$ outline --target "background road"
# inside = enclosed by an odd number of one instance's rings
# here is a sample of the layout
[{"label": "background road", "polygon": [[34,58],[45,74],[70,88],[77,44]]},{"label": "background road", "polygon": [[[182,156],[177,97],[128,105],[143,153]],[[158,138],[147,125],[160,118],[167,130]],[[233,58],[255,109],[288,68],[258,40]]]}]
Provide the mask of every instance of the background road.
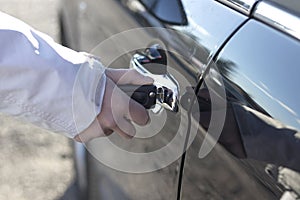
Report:
[{"label": "background road", "polygon": [[[74,174],[71,145],[69,140],[65,137],[44,131],[29,124],[26,124],[9,117],[0,114],[0,200],[12,199],[13,200],[55,200],[70,199],[74,200],[76,195],[74,190]],[[21,19],[35,28],[49,35],[58,41],[59,32],[58,28],[57,17],[58,0],[0,0],[0,10]]]}]

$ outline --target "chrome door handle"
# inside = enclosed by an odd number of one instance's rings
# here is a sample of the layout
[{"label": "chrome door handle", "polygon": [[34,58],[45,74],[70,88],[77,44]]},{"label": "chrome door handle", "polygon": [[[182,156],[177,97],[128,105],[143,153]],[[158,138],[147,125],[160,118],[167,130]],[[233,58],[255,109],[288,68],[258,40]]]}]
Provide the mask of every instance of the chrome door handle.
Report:
[{"label": "chrome door handle", "polygon": [[143,75],[148,76],[154,79],[154,84],[157,89],[156,94],[156,102],[159,106],[156,106],[156,111],[160,110],[160,106],[166,108],[166,109],[174,112],[178,112],[179,87],[178,83],[172,75],[167,72],[166,54],[163,53],[161,49],[159,50],[159,45],[154,45],[148,48],[143,52],[134,54],[130,62],[130,68],[133,68]]}]

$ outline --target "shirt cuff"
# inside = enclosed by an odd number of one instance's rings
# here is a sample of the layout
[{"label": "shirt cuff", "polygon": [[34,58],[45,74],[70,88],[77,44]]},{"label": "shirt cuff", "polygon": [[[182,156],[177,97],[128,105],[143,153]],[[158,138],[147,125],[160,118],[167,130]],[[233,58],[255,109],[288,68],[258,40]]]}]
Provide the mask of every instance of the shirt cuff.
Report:
[{"label": "shirt cuff", "polygon": [[101,111],[102,104],[105,91],[106,79],[105,68],[98,59],[88,54],[84,53],[87,57],[87,62],[81,65],[80,69],[79,69],[74,83],[72,99],[72,107],[73,117],[76,129],[77,130],[70,135],[73,137],[82,132],[89,127]]}]

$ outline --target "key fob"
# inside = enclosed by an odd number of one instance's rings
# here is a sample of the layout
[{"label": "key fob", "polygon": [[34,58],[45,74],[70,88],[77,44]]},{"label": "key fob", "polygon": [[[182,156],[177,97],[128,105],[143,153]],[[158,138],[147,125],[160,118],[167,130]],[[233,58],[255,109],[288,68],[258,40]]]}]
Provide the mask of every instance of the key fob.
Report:
[{"label": "key fob", "polygon": [[118,87],[130,97],[137,102],[144,106],[145,109],[148,109],[153,108],[156,103],[157,93],[157,87],[154,85],[118,85]]}]

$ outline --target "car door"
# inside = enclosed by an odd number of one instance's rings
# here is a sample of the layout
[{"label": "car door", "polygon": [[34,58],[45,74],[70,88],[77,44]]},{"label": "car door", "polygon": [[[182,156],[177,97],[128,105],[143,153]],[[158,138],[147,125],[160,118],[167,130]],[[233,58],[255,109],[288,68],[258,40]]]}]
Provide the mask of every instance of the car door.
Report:
[{"label": "car door", "polygon": [[[188,101],[181,104],[179,114],[168,111],[164,109],[152,113],[152,127],[140,129],[140,137],[129,141],[124,141],[114,134],[107,139],[99,139],[87,144],[87,148],[91,154],[88,156],[91,199],[105,198],[116,199],[175,199],[181,182],[182,164],[181,156],[189,144],[184,141],[191,130],[187,111],[192,104],[186,96],[197,84],[198,78],[202,75],[213,56],[235,30],[245,22],[246,16],[233,12],[227,7],[217,2],[209,0],[199,2],[190,0],[180,1],[157,1],[156,6],[150,7],[152,1],[105,1],[88,0],[79,2],[78,27],[78,42],[81,50],[90,52],[99,56],[103,63],[111,67],[127,67],[136,50],[143,51],[152,44],[158,44],[167,49],[168,63],[168,73],[177,81],[181,97]],[[112,144],[127,152],[138,154],[156,152],[167,146],[168,153],[158,154],[159,159],[154,163],[143,165],[144,158],[136,158],[118,163],[106,163],[112,160],[122,160],[115,149],[107,144]],[[131,166],[132,162],[138,166],[144,166],[147,170],[150,164],[156,166],[156,170],[139,171]],[[132,29],[151,26],[156,28],[147,28],[137,32],[138,36],[130,33]],[[124,51],[129,45],[139,44],[137,49],[133,51]],[[180,15],[182,20],[174,20],[174,15],[169,15],[164,13],[173,13],[180,12],[175,19]],[[109,41],[116,34],[124,39]],[[129,166],[126,170],[115,167],[124,164]],[[167,6],[173,3],[175,6]],[[174,141],[178,143],[170,143]]]},{"label": "car door", "polygon": [[[113,134],[107,138],[97,139],[86,145],[89,152],[88,158],[89,182],[89,195],[90,199],[176,199],[177,193],[179,170],[181,160],[180,156],[183,149],[186,128],[184,123],[180,123],[185,120],[183,115],[162,109],[157,108],[155,113],[150,110],[151,122],[148,126],[141,128],[137,127],[137,136],[131,140],[127,140],[115,134]],[[143,52],[149,45],[156,44],[164,45],[158,32],[161,29],[156,30],[151,28],[137,29],[143,27],[147,19],[142,19],[139,14],[132,10],[134,5],[138,3],[141,10],[142,3],[138,1],[133,2],[104,0],[100,1],[92,0],[83,1],[85,9],[81,12],[79,19],[79,31],[80,35],[79,40],[81,50],[90,52],[100,57],[101,60],[106,66],[114,68],[128,68],[131,60],[138,51]],[[197,73],[191,73],[183,68],[168,55],[168,62],[181,71],[181,74],[175,70],[169,74],[177,81],[183,79],[189,83],[184,85],[179,85],[180,92],[185,90],[185,85],[195,85],[197,80]],[[151,20],[157,20],[150,14]],[[167,30],[165,34],[171,34]]]},{"label": "car door", "polygon": [[[171,53],[168,52],[168,62],[169,70],[179,83],[181,97],[187,93],[187,89],[196,86],[198,76],[200,76],[205,68],[211,56],[233,31],[243,22],[245,18],[234,13],[227,13],[219,12],[224,7],[217,7],[214,1],[208,1],[201,4],[191,1],[187,1],[183,3],[183,9],[189,8],[189,15],[187,15],[187,24],[173,24],[166,20],[159,20],[149,11],[144,2],[134,1],[124,1],[122,5],[117,1],[92,1],[90,0],[80,4],[83,8],[79,21],[80,45],[82,50],[89,51],[93,49],[93,53],[100,56],[103,62],[107,65],[115,67],[122,67],[130,61],[132,54],[120,53],[120,57],[116,58],[114,63],[105,63],[113,60],[108,53],[117,52],[122,52],[119,42],[114,45],[104,45],[100,48],[96,48],[100,41],[104,41],[112,35],[135,28],[149,26],[161,28],[161,27],[168,28],[175,31],[166,31],[146,29],[144,34],[140,35],[133,40],[129,40],[131,44],[135,42],[140,42],[141,38],[145,40],[144,45],[145,49],[149,43],[159,43],[167,47]],[[120,142],[120,138],[114,134],[106,141],[112,141],[120,147],[131,152],[140,153],[149,153],[168,145],[175,137],[179,144],[171,152],[178,151],[174,160],[163,168],[147,173],[136,174],[120,172],[110,168],[99,162],[103,155],[98,152],[105,152],[106,156],[110,151],[113,159],[117,160],[114,153],[114,149],[110,149],[102,143],[100,145],[97,140],[88,145],[88,150],[94,155],[96,159],[89,159],[90,169],[93,184],[93,189],[92,196],[105,198],[126,199],[175,199],[177,195],[178,184],[179,180],[181,159],[180,155],[184,148],[185,137],[189,129],[186,123],[187,120],[184,114],[185,109],[181,109],[180,115],[164,110],[157,114],[153,114],[152,121],[158,122],[165,121],[162,127],[154,137],[130,140],[130,142],[126,141]],[[198,43],[200,33],[202,34],[205,44]],[[191,9],[198,5],[202,14],[199,18],[197,14],[200,10]],[[153,127],[140,131],[153,132]],[[167,5],[168,1],[164,1],[161,5],[163,9]],[[164,160],[173,154],[162,155]],[[202,28],[197,24],[201,22],[205,23]],[[212,26],[216,21],[219,26]],[[140,165],[140,160],[134,160]],[[224,17],[217,17],[222,13]],[[211,9],[210,14],[207,9]],[[183,83],[185,79],[188,83]],[[223,22],[219,20],[223,18]]]},{"label": "car door", "polygon": [[[295,1],[283,2],[275,1],[269,2],[259,2],[253,10],[250,18],[230,39],[213,60],[201,87],[198,92],[199,105],[206,105],[207,109],[195,114],[200,115],[200,121],[201,127],[191,146],[187,151],[185,160],[181,199],[299,199],[299,148],[299,96],[298,88],[299,84],[298,74],[300,61],[299,56],[300,49],[299,34],[295,25],[299,23],[299,4]],[[209,126],[207,121],[212,124],[220,123],[223,127],[221,135],[214,135],[214,130],[210,133],[214,137],[209,142],[215,147],[207,154],[203,154],[201,146],[205,141],[205,137]],[[219,93],[223,88],[226,93],[222,98],[226,106],[224,121],[213,122],[213,118],[206,120],[207,116],[211,117],[213,113],[217,113],[225,107],[216,107],[212,109],[212,97],[219,98],[215,93]],[[215,145],[216,139],[220,142]]]},{"label": "car door", "polygon": [[[147,127],[141,128],[137,127],[137,138],[127,141],[114,134],[107,138],[95,140],[86,145],[89,152],[88,158],[89,172],[89,187],[90,199],[177,199],[178,191],[181,187],[181,181],[183,161],[181,156],[191,143],[187,139],[191,132],[195,133],[199,123],[190,122],[189,112],[192,105],[194,90],[197,86],[198,80],[202,75],[213,57],[228,39],[245,21],[247,17],[239,13],[233,12],[227,7],[215,1],[210,0],[198,1],[186,0],[182,1],[172,0],[151,1],[137,0],[120,1],[106,0],[86,0],[84,1],[76,1],[78,8],[77,18],[78,22],[77,42],[80,50],[90,52],[98,56],[105,65],[115,68],[127,68],[136,54],[146,53],[149,46],[158,44],[164,51],[158,51],[167,57],[167,63],[158,63],[161,69],[162,65],[167,64],[168,78],[177,81],[180,101],[178,113],[158,108],[150,112],[151,118],[151,124]],[[166,75],[153,70],[156,65],[142,65],[151,73],[160,77]],[[154,155],[149,158],[143,155]]]}]

